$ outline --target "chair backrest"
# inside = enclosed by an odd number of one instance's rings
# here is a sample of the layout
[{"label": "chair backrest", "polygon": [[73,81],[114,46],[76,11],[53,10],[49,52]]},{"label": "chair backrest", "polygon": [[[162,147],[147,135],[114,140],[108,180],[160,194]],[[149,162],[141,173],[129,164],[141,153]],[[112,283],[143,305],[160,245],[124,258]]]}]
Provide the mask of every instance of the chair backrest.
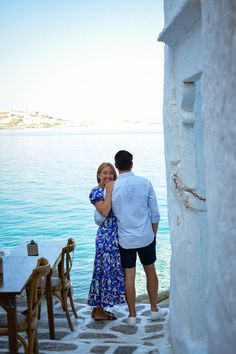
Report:
[{"label": "chair backrest", "polygon": [[70,280],[70,271],[72,267],[73,263],[73,257],[76,244],[75,240],[73,238],[69,238],[67,242],[67,244],[62,250],[61,256],[61,260],[58,267],[59,275],[61,279],[62,285],[66,280]]},{"label": "chair backrest", "polygon": [[42,257],[40,258],[39,258],[35,269],[33,269],[29,282],[27,286],[27,298],[28,304],[27,317],[28,325],[31,326],[35,326],[35,323],[37,323],[38,314],[38,310],[40,303],[41,296],[40,295],[38,291],[39,288],[43,288],[44,287],[46,282],[46,278],[50,271],[50,265],[47,259],[46,259]]}]

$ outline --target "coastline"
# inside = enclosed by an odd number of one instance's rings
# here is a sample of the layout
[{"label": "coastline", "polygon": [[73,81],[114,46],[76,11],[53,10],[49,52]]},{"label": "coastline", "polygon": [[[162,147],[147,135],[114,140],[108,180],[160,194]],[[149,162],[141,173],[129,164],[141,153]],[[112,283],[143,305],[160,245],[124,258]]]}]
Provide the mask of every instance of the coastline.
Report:
[{"label": "coastline", "polygon": [[15,131],[27,133],[39,131],[49,132],[72,131],[86,134],[89,133],[93,133],[114,132],[118,133],[135,132],[163,132],[163,127],[162,123],[150,124],[146,123],[132,124],[122,123],[118,123],[120,124],[100,125],[95,124],[92,126],[85,126],[77,124],[67,125],[50,125],[44,126],[46,125],[24,126],[4,126],[0,125],[0,132],[17,132]]},{"label": "coastline", "polygon": [[77,121],[68,119],[64,119],[48,115],[33,111],[25,110],[20,110],[8,109],[6,110],[0,110],[0,130],[34,130],[40,129],[44,130],[53,129],[57,130],[66,129],[74,129],[84,131],[109,131],[114,130],[123,132],[125,130],[131,131],[134,130],[143,131],[150,130],[152,131],[158,129],[158,131],[162,130],[162,119],[151,120],[147,121],[143,120],[126,119],[120,120],[101,121],[91,120],[88,121],[84,120],[79,120]]}]

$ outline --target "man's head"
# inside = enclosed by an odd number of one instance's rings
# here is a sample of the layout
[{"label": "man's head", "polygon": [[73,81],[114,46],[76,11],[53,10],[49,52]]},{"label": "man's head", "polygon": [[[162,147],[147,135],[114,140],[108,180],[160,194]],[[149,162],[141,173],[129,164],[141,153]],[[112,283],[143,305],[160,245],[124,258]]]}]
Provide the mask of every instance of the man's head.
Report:
[{"label": "man's head", "polygon": [[115,165],[119,172],[120,171],[129,171],[132,169],[133,165],[133,156],[130,152],[123,150],[121,150],[117,152],[115,156]]}]

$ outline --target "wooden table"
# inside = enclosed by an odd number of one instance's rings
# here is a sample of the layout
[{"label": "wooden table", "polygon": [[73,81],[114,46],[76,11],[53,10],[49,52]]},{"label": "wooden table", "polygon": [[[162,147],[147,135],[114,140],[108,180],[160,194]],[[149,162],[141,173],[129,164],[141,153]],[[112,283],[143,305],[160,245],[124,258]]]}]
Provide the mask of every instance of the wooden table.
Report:
[{"label": "wooden table", "polygon": [[[60,240],[55,240],[51,241],[38,242],[39,256],[27,256],[27,248],[26,244],[19,246],[6,257],[4,257],[3,270],[3,276],[0,277],[0,304],[7,312],[9,340],[9,353],[18,353],[17,330],[17,311],[16,296],[22,292],[29,280],[32,271],[36,266],[38,258],[43,257],[48,260],[52,268],[57,263],[60,258],[62,248],[66,245],[68,239]],[[46,295],[48,312],[48,316],[50,336],[51,339],[55,339],[53,308],[53,304],[51,288],[51,272],[47,278],[46,289]]]}]

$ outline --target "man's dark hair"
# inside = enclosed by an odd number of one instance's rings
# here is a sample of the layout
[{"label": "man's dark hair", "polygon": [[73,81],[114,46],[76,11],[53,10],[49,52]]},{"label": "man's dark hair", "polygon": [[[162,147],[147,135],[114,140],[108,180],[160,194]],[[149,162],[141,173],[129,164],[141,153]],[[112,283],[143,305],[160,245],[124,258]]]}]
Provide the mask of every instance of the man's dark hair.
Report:
[{"label": "man's dark hair", "polygon": [[129,170],[132,168],[132,164],[133,156],[130,152],[123,150],[121,150],[117,152],[115,156],[115,164],[118,170],[121,171]]}]

